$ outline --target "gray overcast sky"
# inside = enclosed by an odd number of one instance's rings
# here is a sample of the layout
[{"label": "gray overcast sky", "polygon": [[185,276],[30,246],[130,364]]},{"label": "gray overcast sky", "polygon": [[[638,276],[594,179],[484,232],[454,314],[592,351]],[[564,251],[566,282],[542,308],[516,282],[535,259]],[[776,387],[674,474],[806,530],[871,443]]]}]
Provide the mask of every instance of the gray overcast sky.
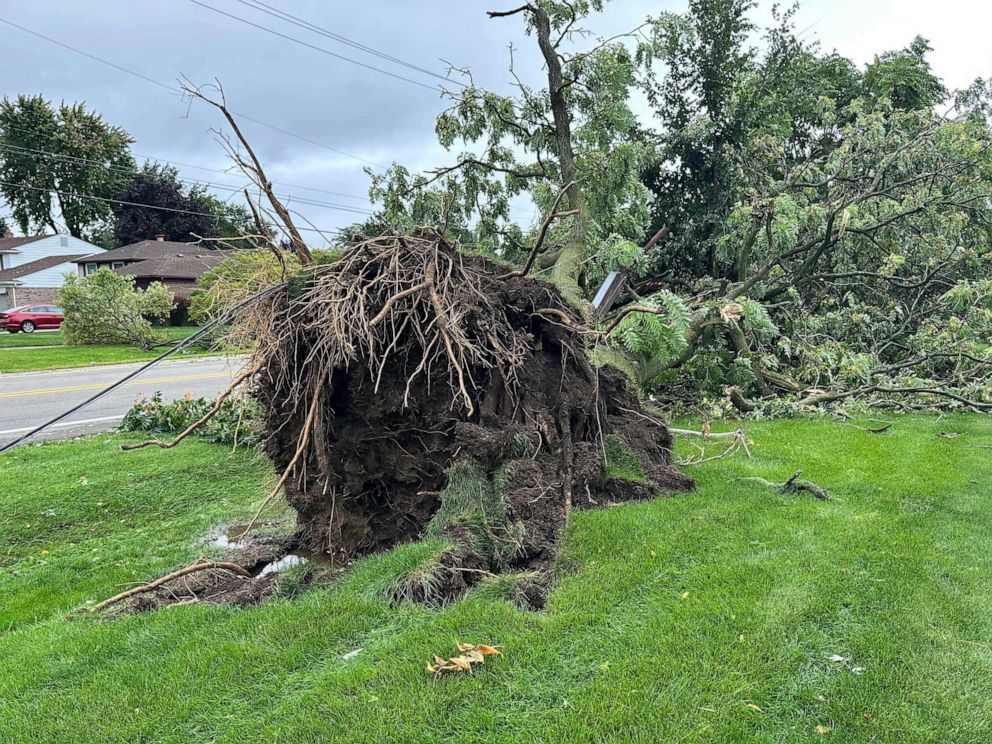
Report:
[{"label": "gray overcast sky", "polygon": [[[30,0],[0,0],[1,17],[170,85],[183,73],[196,82],[222,80],[232,109],[383,166],[395,160],[420,169],[452,160],[434,143],[433,118],[445,106],[437,93],[291,43],[184,0]],[[3,53],[0,95],[40,93],[53,100],[82,100],[136,137],[135,153],[213,168],[229,165],[209,129],[220,124],[217,113],[201,105],[189,111],[177,95],[0,23]],[[533,40],[523,36],[520,19],[487,20],[485,10],[513,6],[512,2],[368,0],[364,3],[305,0],[265,0],[269,4],[359,42],[440,73],[450,64],[470,67],[478,84],[507,91],[507,44],[516,45],[516,68],[526,79],[538,80],[542,70]],[[986,39],[992,24],[992,1],[978,0],[806,0],[796,20],[799,30],[863,64],[880,51],[903,47],[918,33],[932,40],[934,66],[950,88],[964,86],[977,76],[992,77],[992,47]],[[308,199],[367,207],[365,163],[246,121],[244,126],[274,180],[353,195],[352,199],[282,186],[280,191]],[[203,0],[206,4],[352,58],[430,84],[434,79],[277,20],[234,0]],[[613,0],[604,15],[590,19],[586,27],[600,36],[631,28],[648,14],[685,9],[686,0]],[[298,210],[321,229],[353,223],[357,215],[301,204]],[[182,176],[240,186],[244,179],[182,167]],[[762,0],[755,20],[767,21],[771,2]],[[514,215],[526,220],[529,209]]]}]

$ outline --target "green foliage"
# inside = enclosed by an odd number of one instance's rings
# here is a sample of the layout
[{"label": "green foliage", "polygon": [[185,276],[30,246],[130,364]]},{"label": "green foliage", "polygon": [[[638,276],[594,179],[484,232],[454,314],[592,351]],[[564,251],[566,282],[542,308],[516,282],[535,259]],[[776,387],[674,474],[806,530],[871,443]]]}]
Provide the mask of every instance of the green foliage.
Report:
[{"label": "green foliage", "polygon": [[283,262],[279,261],[271,251],[254,249],[232,251],[228,258],[197,279],[198,290],[191,295],[190,316],[193,321],[202,324],[217,316],[226,309],[263,289],[284,281],[297,282],[305,272],[307,277],[335,262],[341,254],[336,249],[312,251],[313,264],[303,273],[298,258],[292,254],[283,254]]},{"label": "green foliage", "polygon": [[173,307],[174,295],[162,282],[153,282],[144,290],[135,288],[134,278],[120,275],[105,267],[84,278],[66,273],[64,283],[59,293],[59,302],[64,312],[65,320],[62,326],[63,335],[67,345],[110,344],[132,344],[146,349],[158,343],[149,319],[166,319]]},{"label": "green foliage", "polygon": [[611,338],[633,354],[643,358],[669,358],[679,355],[686,347],[686,334],[690,321],[689,311],[684,301],[669,291],[661,291],[638,303],[664,311],[658,314],[635,312],[625,316],[611,334]]},{"label": "green foliage", "polygon": [[[534,240],[538,225],[517,225],[510,215],[510,199],[528,193],[543,216],[566,181],[553,120],[552,101],[547,90],[519,83],[513,96],[482,89],[469,78],[466,89],[449,95],[450,105],[436,120],[435,132],[441,146],[457,154],[453,165],[418,175],[397,163],[384,174],[372,173],[371,198],[384,204],[384,217],[400,229],[417,224],[432,224],[457,240],[511,261],[520,260]],[[574,82],[561,89],[570,130],[575,176],[583,191],[581,225],[584,240],[581,255],[596,256],[612,251],[624,241],[639,242],[649,219],[649,193],[638,177],[648,161],[650,149],[638,132],[638,124],[629,102],[629,90],[636,82],[636,60],[624,42],[603,43],[584,53],[558,52],[563,78]],[[542,2],[539,7],[548,14],[552,41],[581,38],[580,25],[591,12],[602,10],[601,2]],[[563,246],[574,229],[569,218],[554,227],[548,245]],[[532,12],[523,13],[529,31],[537,33]],[[561,206],[577,207],[568,195]]]},{"label": "green foliage", "polygon": [[[173,435],[178,434],[205,416],[215,405],[215,401],[203,398],[195,398],[190,395],[170,402],[163,402],[161,392],[156,392],[149,398],[138,399],[126,413],[120,425],[120,430],[126,432],[145,432],[157,435]],[[258,408],[250,399],[227,398],[208,422],[194,431],[194,435],[207,441],[226,444],[250,443],[256,440]]]},{"label": "green foliage", "polygon": [[0,192],[11,208],[13,217],[25,234],[47,229],[57,232],[65,230],[79,239],[97,230],[113,216],[110,205],[105,199],[116,199],[134,170],[134,162],[129,149],[132,139],[123,129],[107,124],[100,115],[86,110],[83,104],[61,104],[56,108],[42,97],[19,95],[16,100],[0,100],[0,188]]}]

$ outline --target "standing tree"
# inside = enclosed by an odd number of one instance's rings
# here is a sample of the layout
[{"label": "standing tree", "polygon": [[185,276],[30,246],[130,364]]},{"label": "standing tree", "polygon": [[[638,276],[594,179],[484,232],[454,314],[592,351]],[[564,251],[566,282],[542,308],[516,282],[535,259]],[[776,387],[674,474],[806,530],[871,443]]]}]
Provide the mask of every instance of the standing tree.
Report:
[{"label": "standing tree", "polygon": [[[601,10],[603,0],[582,0],[578,2],[539,2],[488,14],[495,19],[519,17],[536,40],[545,64],[547,86],[535,88],[525,83],[509,65],[518,94],[509,97],[478,88],[466,70],[467,87],[446,93],[452,104],[437,120],[435,132],[444,147],[477,147],[461,153],[454,164],[414,177],[400,164],[373,179],[372,196],[385,204],[385,219],[396,224],[434,224],[443,227],[473,225],[474,239],[483,247],[511,259],[525,255],[521,230],[509,222],[509,200],[528,192],[544,212],[567,217],[569,223],[544,242],[538,263],[573,302],[586,296],[590,277],[626,261],[642,236],[648,216],[649,193],[638,177],[650,153],[638,132],[637,121],[628,103],[629,89],[636,81],[635,59],[623,41],[624,36],[602,41],[586,51],[570,52],[571,42],[585,35],[578,25],[591,10]],[[564,187],[564,198],[555,205],[555,196]]]},{"label": "standing tree", "polygon": [[100,200],[117,198],[123,185],[130,179],[134,163],[128,147],[133,140],[123,129],[107,124],[100,115],[86,110],[83,103],[54,107],[42,97],[21,95],[15,100],[4,99],[0,104],[0,192],[11,207],[13,217],[24,233],[40,229],[65,230],[79,239],[112,216],[110,202]]},{"label": "standing tree", "polygon": [[195,185],[185,188],[178,178],[178,171],[172,167],[146,163],[124,187],[119,196],[120,203],[112,204],[114,242],[118,245],[129,244],[161,234],[168,240],[183,242],[195,241],[199,238],[234,238],[253,228],[250,214],[243,207],[228,205],[209,194],[205,186]]}]

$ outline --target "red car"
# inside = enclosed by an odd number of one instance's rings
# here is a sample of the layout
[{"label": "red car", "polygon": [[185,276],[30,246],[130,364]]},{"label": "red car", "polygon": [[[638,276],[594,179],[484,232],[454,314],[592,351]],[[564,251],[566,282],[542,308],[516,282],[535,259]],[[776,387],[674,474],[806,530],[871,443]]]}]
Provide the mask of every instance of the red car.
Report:
[{"label": "red car", "polygon": [[0,311],[0,323],[9,333],[16,333],[20,331],[31,333],[37,330],[59,329],[64,319],[63,311],[58,307],[46,305],[25,305]]}]

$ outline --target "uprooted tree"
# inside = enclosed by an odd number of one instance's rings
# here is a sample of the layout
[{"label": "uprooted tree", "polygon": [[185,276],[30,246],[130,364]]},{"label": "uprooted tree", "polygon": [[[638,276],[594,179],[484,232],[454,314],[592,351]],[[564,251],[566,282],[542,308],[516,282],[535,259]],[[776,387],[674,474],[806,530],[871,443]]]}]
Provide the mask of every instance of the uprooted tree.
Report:
[{"label": "uprooted tree", "polygon": [[[672,467],[672,441],[664,422],[644,405],[624,372],[604,362],[608,332],[595,327],[574,282],[565,288],[527,276],[532,260],[518,270],[487,256],[467,253],[437,229],[385,230],[326,256],[308,248],[226,105],[222,90],[187,87],[187,93],[220,109],[240,142],[230,148],[235,160],[258,187],[261,198],[251,203],[260,228],[254,238],[270,250],[269,277],[259,259],[236,262],[241,297],[252,288],[275,284],[277,288],[242,313],[235,332],[251,340],[254,350],[246,369],[217,401],[216,411],[239,385],[248,384],[263,413],[266,449],[281,475],[270,499],[282,490],[298,514],[300,544],[305,548],[345,559],[428,534],[448,543],[431,577],[413,595],[431,603],[456,596],[486,575],[518,568],[538,572],[552,565],[570,510],[692,488],[692,480]],[[535,256],[556,220],[581,216],[581,190],[570,180],[556,194],[529,253]],[[261,228],[266,218],[281,226],[288,251]],[[525,592],[532,607],[541,605],[542,581],[534,581]],[[175,441],[210,419],[210,411]]]},{"label": "uprooted tree", "polygon": [[[219,108],[237,138],[228,151],[257,188],[257,201],[247,192],[258,230],[245,238],[267,249],[271,258],[238,261],[230,285],[219,271],[202,306],[220,309],[264,286],[276,287],[241,317],[236,330],[254,343],[253,359],[231,389],[248,382],[264,413],[267,451],[281,475],[267,502],[284,488],[306,548],[348,557],[428,534],[451,544],[415,595],[430,602],[456,595],[489,573],[550,565],[571,510],[693,486],[672,465],[670,431],[636,390],[638,384],[664,396],[686,374],[702,401],[716,389],[742,411],[786,399],[801,406],[851,399],[989,408],[989,353],[975,339],[990,324],[988,238],[989,134],[982,91],[975,87],[951,116],[932,112],[944,91],[928,70],[922,45],[878,59],[865,73],[799,42],[784,17],[763,54],[745,48],[747,0],[693,0],[688,16],[665,16],[585,51],[569,51],[586,36],[576,26],[600,1],[541,2],[489,14],[494,18],[522,18],[541,52],[548,85],[533,89],[518,78],[514,98],[483,91],[469,77],[436,124],[442,145],[482,146],[451,165],[419,176],[398,165],[373,180],[372,192],[385,209],[335,253],[310,250],[216,88],[187,87],[187,93]],[[638,123],[627,100],[632,87],[642,85],[667,125],[653,135]],[[544,215],[529,233],[510,220],[510,201],[526,192]],[[588,302],[609,270],[629,279],[623,291],[595,308]],[[278,225],[285,241],[272,241],[266,221]]]}]

